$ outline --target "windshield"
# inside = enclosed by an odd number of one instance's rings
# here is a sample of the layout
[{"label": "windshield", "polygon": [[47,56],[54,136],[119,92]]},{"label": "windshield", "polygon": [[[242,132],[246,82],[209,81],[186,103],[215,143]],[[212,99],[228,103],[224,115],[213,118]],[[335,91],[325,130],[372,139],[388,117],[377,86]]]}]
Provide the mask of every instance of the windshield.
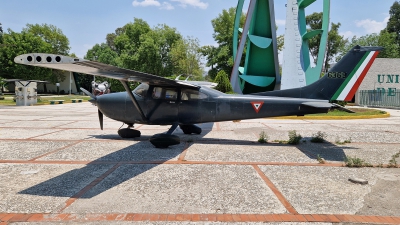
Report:
[{"label": "windshield", "polygon": [[149,88],[149,85],[147,83],[143,83],[139,85],[134,91],[135,94],[142,97],[145,97],[147,92]]}]

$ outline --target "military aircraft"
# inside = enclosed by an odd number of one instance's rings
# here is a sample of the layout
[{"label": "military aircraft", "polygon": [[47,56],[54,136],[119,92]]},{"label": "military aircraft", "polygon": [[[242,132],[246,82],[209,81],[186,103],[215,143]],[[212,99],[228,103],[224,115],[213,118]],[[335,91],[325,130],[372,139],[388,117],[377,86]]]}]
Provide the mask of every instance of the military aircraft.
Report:
[{"label": "military aircraft", "polygon": [[[330,109],[341,107],[335,104],[328,103],[332,100],[339,100],[350,101],[354,95],[377,55],[382,47],[365,47],[355,46],[343,58],[320,79],[314,83],[304,87],[292,89],[265,92],[248,95],[233,95],[225,94],[213,89],[183,81],[167,79],[162,77],[126,69],[78,58],[42,53],[34,53],[17,56],[14,61],[20,64],[70,71],[120,80],[127,92],[114,93],[94,97],[90,92],[84,91],[93,98],[89,101],[97,105],[101,129],[103,129],[103,114],[112,119],[125,123],[129,127],[118,130],[118,134],[123,138],[129,138],[140,137],[140,131],[132,129],[134,124],[165,125],[172,125],[166,133],[156,134],[150,138],[150,142],[156,147],[164,148],[181,142],[179,137],[171,133],[179,126],[185,134],[200,134],[203,130],[194,124],[212,122],[238,120],[294,115],[301,116],[306,114],[327,113]],[[139,86],[132,91],[129,84],[130,81],[141,82]]]}]

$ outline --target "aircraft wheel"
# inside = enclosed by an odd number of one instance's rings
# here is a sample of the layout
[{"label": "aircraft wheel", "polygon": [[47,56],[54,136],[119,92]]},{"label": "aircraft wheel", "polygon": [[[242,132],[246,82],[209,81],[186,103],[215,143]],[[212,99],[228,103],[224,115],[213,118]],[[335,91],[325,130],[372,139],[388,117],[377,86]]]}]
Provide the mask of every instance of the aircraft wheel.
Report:
[{"label": "aircraft wheel", "polygon": [[167,148],[172,145],[175,145],[180,144],[180,139],[179,137],[175,135],[161,134],[155,134],[150,138],[150,142],[157,148]]},{"label": "aircraft wheel", "polygon": [[191,133],[197,134],[201,134],[202,130],[201,128],[195,125],[179,125],[180,129],[181,128],[185,135],[186,134],[193,134]]},{"label": "aircraft wheel", "polygon": [[141,136],[141,132],[137,130],[127,128],[123,128],[123,129],[118,130],[118,133],[121,138],[134,138],[139,137]]}]

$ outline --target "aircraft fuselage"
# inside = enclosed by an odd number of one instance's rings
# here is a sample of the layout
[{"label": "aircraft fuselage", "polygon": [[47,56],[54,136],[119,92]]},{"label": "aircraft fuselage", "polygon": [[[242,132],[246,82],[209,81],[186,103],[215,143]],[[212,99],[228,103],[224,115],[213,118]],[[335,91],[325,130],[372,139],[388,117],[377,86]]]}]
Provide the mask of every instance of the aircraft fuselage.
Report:
[{"label": "aircraft fuselage", "polygon": [[[129,124],[139,123],[140,124],[163,125],[168,125],[177,123],[182,124],[192,124],[223,121],[238,120],[282,116],[311,114],[318,113],[327,113],[327,109],[308,107],[300,104],[310,101],[310,99],[274,97],[266,96],[244,95],[228,95],[209,88],[191,89],[185,89],[173,87],[169,87],[147,86],[145,91],[140,90],[140,86],[132,92],[145,116],[145,121],[126,92],[109,94],[97,97],[97,105],[100,111],[109,118]],[[312,100],[315,101],[328,102],[324,100]]]}]

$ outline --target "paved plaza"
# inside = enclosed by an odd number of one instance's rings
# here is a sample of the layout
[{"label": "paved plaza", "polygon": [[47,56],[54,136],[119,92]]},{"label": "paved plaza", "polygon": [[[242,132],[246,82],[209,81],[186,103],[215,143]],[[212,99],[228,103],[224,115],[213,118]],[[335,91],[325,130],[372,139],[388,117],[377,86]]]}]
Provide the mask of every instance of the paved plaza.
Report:
[{"label": "paved plaza", "polygon": [[[339,224],[400,224],[400,168],[384,168],[396,153],[400,152],[400,111],[387,109],[392,117],[377,119],[342,120],[266,119],[200,124],[204,132],[200,135],[184,135],[179,128],[173,133],[181,137],[181,144],[164,149],[154,148],[148,141],[153,134],[166,132],[170,126],[134,125],[143,135],[138,139],[121,139],[116,132],[123,123],[104,118],[104,130],[100,130],[96,107],[86,102],[70,104],[20,107],[0,106],[0,225],[13,224],[142,224],[177,224],[192,225],[219,224],[255,224],[295,225],[310,224],[322,225]],[[360,158],[376,167],[353,168],[345,167],[343,162],[346,157]],[[282,144],[278,141],[288,140],[288,133],[293,130],[304,137],[299,145]],[[327,143],[311,143],[310,138],[319,131],[326,132]],[[257,141],[262,130],[268,135],[269,143],[261,144]],[[350,182],[349,178],[368,180],[368,184],[364,185]],[[337,144],[346,140],[351,143]],[[326,163],[318,162],[322,157]]]}]

